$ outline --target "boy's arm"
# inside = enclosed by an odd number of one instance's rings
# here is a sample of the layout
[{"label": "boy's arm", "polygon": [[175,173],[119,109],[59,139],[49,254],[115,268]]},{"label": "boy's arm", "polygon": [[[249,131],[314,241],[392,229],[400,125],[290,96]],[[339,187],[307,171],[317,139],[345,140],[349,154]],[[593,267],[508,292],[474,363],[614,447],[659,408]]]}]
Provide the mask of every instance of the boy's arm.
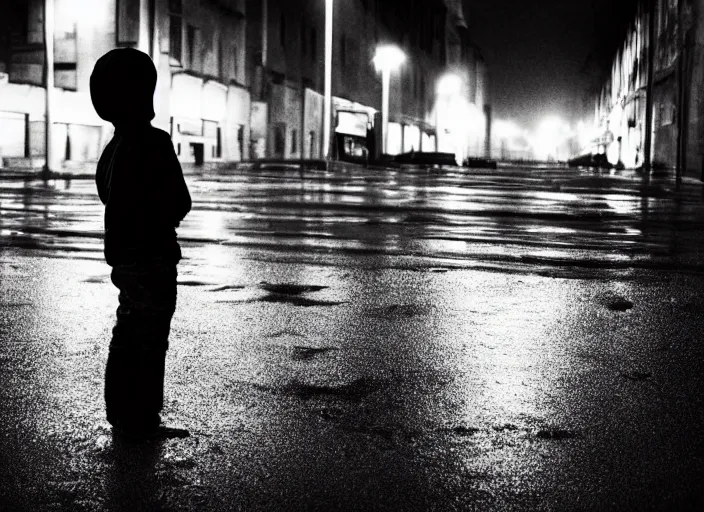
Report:
[{"label": "boy's arm", "polygon": [[161,160],[161,167],[163,165],[164,175],[160,178],[164,180],[162,189],[163,193],[162,202],[165,208],[170,221],[174,226],[178,226],[181,220],[183,220],[190,210],[192,205],[191,197],[185,181],[180,163],[177,157],[170,137],[164,131],[159,144]]}]

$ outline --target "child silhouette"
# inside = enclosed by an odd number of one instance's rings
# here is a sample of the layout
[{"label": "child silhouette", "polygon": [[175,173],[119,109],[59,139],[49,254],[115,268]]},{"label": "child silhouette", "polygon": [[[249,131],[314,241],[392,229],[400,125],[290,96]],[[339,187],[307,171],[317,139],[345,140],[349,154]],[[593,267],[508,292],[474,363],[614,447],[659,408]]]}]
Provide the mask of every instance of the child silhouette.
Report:
[{"label": "child silhouette", "polygon": [[105,375],[105,401],[107,418],[117,436],[137,440],[165,437],[184,437],[189,435],[187,430],[166,427],[161,424],[165,363],[171,320],[176,307],[177,285],[177,265],[182,257],[175,229],[191,209],[191,198],[169,134],[150,125],[154,117],[153,98],[157,77],[156,69],[148,55],[133,48],[112,49],[98,60],[90,78],[91,99],[98,115],[115,126],[115,134],[102,153],[97,166],[96,183],[100,199],[105,206],[104,254],[107,264],[112,267],[111,280],[119,290],[119,304],[116,323],[113,329]]}]

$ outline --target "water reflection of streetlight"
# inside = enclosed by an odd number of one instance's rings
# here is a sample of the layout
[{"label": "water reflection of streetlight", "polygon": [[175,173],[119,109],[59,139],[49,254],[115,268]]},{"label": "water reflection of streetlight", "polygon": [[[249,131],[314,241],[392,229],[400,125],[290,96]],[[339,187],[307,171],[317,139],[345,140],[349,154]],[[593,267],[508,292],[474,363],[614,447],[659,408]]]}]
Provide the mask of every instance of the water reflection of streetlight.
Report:
[{"label": "water reflection of streetlight", "polygon": [[387,153],[388,149],[389,96],[390,76],[391,72],[397,69],[402,65],[406,58],[404,52],[397,47],[392,45],[385,45],[377,48],[373,62],[377,71],[382,73],[382,143],[383,153]]}]

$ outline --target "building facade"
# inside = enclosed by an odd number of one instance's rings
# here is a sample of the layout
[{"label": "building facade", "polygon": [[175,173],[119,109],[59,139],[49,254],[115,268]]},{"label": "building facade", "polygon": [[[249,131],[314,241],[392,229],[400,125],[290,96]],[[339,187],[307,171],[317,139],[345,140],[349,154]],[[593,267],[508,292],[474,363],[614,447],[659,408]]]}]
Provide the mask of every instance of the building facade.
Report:
[{"label": "building facade", "polygon": [[[90,102],[89,79],[96,60],[113,47],[135,47],[149,54],[158,70],[154,125],[169,132],[180,161],[197,163],[268,158],[283,159],[319,159],[325,155],[323,128],[325,33],[325,0],[55,0],[54,44],[54,87],[51,98],[53,168],[70,167],[73,162],[94,162],[113,133],[112,126],[97,117]],[[373,64],[376,48],[387,43],[398,46],[406,56],[405,64],[391,74],[388,154],[444,149],[464,155],[480,152],[485,128],[486,67],[476,47],[471,45],[459,2],[440,0],[335,0],[333,17],[331,153],[367,154],[357,143],[380,131],[381,79]],[[45,154],[46,72],[44,44],[44,0],[19,0],[0,4],[0,161],[8,165],[41,165]],[[439,109],[438,81],[449,72],[459,76],[461,82],[462,116],[445,119],[453,109]]]},{"label": "building facade", "polygon": [[654,43],[652,89],[651,163],[653,168],[674,169],[679,163],[684,173],[701,178],[704,153],[704,115],[702,91],[704,84],[704,0],[655,0],[639,2],[620,46],[614,55],[609,75],[602,85],[594,103],[595,138],[589,138],[587,143],[592,151],[606,153],[609,163],[634,168],[643,165],[645,159],[649,52],[651,8],[653,9]]},{"label": "building facade", "polygon": [[[197,162],[240,159],[244,156],[248,140],[250,102],[245,63],[245,6],[243,0],[206,0],[198,2],[183,0],[54,0],[54,88],[52,96],[52,125],[53,169],[74,162],[95,161],[112,134],[112,126],[96,116],[90,100],[89,79],[96,60],[112,48],[133,47],[148,53],[154,61],[158,74],[153,125],[170,132],[180,161]],[[44,0],[29,0],[22,2],[4,3],[6,26],[3,31],[11,35],[2,42],[0,67],[4,78],[0,86],[0,152],[7,163],[43,160],[45,153],[45,125]]]}]

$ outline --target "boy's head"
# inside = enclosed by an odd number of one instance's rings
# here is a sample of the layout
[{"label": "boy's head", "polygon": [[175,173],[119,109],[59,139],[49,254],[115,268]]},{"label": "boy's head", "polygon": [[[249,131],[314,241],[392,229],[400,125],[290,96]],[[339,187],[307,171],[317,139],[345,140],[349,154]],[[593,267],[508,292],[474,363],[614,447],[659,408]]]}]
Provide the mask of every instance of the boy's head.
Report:
[{"label": "boy's head", "polygon": [[101,118],[117,125],[138,124],[151,121],[154,117],[153,99],[157,78],[157,73],[151,58],[146,54],[131,47],[121,49],[113,49],[98,59],[90,78],[90,90],[92,102],[97,113]]}]

